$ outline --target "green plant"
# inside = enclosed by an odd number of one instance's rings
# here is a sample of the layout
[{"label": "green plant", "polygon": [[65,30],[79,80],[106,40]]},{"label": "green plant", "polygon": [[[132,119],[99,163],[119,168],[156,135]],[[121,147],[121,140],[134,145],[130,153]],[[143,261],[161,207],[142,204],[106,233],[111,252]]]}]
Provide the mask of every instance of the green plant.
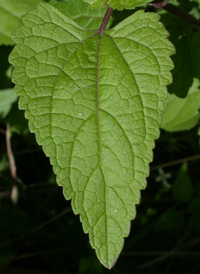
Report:
[{"label": "green plant", "polygon": [[[165,104],[165,111],[161,128],[170,131],[176,131],[190,129],[199,123],[199,50],[199,20],[181,9],[178,2],[174,5],[165,1],[155,1],[146,5],[147,9],[161,8],[172,12],[176,17],[162,11],[156,13],[144,12],[145,5],[141,10],[133,11],[134,8],[151,1],[130,1],[120,0],[100,1],[87,1],[92,7],[101,9],[93,10],[81,0],[75,2],[70,0],[57,2],[31,1],[31,5],[41,3],[23,18],[23,26],[14,32],[12,39],[16,45],[10,56],[10,61],[15,67],[12,78],[15,85],[16,94],[20,95],[19,108],[26,110],[25,115],[29,122],[30,131],[35,132],[38,144],[42,145],[44,152],[50,159],[59,185],[63,186],[66,199],[72,199],[73,211],[80,216],[84,231],[89,234],[91,246],[95,248],[98,257],[105,267],[112,268],[122,249],[124,238],[128,236],[130,228],[130,222],[135,216],[134,205],[140,202],[140,190],[145,188],[154,146],[154,139],[158,138],[161,119]],[[120,9],[124,8],[132,10],[133,15],[119,22],[112,9]],[[163,25],[171,34],[170,38],[176,48],[176,54],[172,57],[176,68],[172,71],[174,78],[173,84],[170,72],[173,68],[173,64],[169,56],[175,53],[174,46],[167,40],[168,34]],[[192,8],[198,6],[197,1],[182,1],[184,6],[190,5],[194,16],[198,17],[199,13]],[[9,36],[2,34],[2,43],[12,43]],[[177,95],[170,95],[168,101],[166,85],[169,85],[169,92]],[[24,0],[22,6],[28,5],[30,1]],[[17,99],[11,96],[10,105]],[[19,26],[21,18],[24,13],[18,17]],[[159,17],[160,13],[163,24],[159,22]],[[4,110],[3,115],[7,115],[8,110]],[[33,8],[28,6],[27,11]],[[68,11],[74,10],[74,14]]]}]

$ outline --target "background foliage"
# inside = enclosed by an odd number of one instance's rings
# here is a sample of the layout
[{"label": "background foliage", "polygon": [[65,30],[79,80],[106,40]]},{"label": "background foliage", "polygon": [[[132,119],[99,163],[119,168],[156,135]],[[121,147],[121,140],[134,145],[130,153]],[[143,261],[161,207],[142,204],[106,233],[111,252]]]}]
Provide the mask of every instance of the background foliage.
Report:
[{"label": "background foliage", "polygon": [[[132,225],[130,236],[126,240],[124,249],[118,262],[111,272],[116,273],[199,273],[200,267],[199,257],[200,239],[200,196],[199,163],[200,156],[198,135],[200,98],[199,91],[200,67],[200,35],[199,28],[194,26],[164,10],[159,10],[151,5],[145,5],[140,8],[160,13],[162,21],[170,33],[170,39],[176,48],[176,55],[172,56],[176,68],[172,71],[174,80],[169,87],[170,96],[166,104],[166,110],[164,114],[160,139],[157,141],[147,189],[142,192],[142,199],[140,204],[137,208],[138,214]],[[0,55],[1,59],[0,90],[0,273],[28,273],[104,273],[109,272],[101,266],[88,242],[88,236],[83,233],[79,217],[74,215],[71,210],[70,202],[66,202],[62,193],[62,189],[57,186],[49,161],[35,141],[34,135],[29,132],[23,112],[17,109],[17,98],[12,92],[13,85],[10,80],[12,69],[8,62],[8,56],[12,49],[13,43],[11,39],[11,34],[21,23],[21,18],[29,10],[34,9],[39,1],[19,0],[15,5],[15,0],[0,0]],[[91,15],[89,7],[83,1],[78,0],[79,9],[73,9],[74,13],[67,14],[84,26],[91,29],[98,27],[105,10],[93,10]],[[176,6],[184,9],[198,20],[200,19],[199,1],[178,0],[170,2]],[[135,11],[125,10],[123,11],[114,11],[110,23],[112,27]],[[11,143],[17,169],[17,178],[13,178],[10,171],[11,164],[7,155],[9,139]],[[49,1],[55,6],[65,13],[70,1]],[[77,17],[77,11],[82,15]]]}]

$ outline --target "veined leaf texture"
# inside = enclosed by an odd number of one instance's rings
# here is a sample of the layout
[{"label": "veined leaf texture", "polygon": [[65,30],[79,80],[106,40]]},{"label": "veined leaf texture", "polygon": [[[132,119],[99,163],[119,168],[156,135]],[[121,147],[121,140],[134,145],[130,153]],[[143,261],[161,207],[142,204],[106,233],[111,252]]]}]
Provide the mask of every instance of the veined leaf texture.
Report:
[{"label": "veined leaf texture", "polygon": [[149,173],[149,164],[152,160],[152,151],[154,147],[154,139],[158,138],[164,101],[167,95],[166,87],[172,80],[170,71],[174,66],[169,56],[174,53],[174,46],[167,40],[168,33],[160,22],[157,14],[138,11],[112,29],[104,32],[96,31],[87,31],[49,4],[39,4],[36,10],[29,12],[23,19],[23,26],[15,33],[14,38],[16,45],[10,56],[10,61],[15,67],[13,74],[13,80],[16,84],[16,94],[20,95],[19,107],[26,110],[25,114],[29,122],[30,130],[35,133],[38,144],[42,145],[45,154],[49,157],[59,185],[63,187],[65,197],[72,200],[72,207],[75,214],[79,214],[85,233],[89,233],[90,242],[100,260],[105,267],[110,268],[114,265],[123,247],[124,239],[129,234],[131,221],[136,215],[135,205],[140,202],[140,190],[146,188],[146,178]]},{"label": "veined leaf texture", "polygon": [[37,7],[37,3],[38,4],[44,1],[42,0],[0,0],[0,18],[1,16],[0,25],[0,45],[13,45],[14,43],[11,37],[15,30],[21,26],[22,24],[22,18],[28,11],[33,9]]}]

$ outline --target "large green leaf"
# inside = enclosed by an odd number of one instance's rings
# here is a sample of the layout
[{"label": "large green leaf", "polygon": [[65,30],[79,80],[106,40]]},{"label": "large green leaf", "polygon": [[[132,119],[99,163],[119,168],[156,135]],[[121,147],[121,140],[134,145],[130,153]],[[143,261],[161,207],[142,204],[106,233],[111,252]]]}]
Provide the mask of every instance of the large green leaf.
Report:
[{"label": "large green leaf", "polygon": [[12,35],[17,28],[19,28],[22,24],[21,20],[24,15],[30,10],[36,8],[37,4],[45,1],[41,0],[0,0],[0,19],[1,17],[0,24],[0,44],[11,45],[15,44],[14,43],[11,38]]},{"label": "large green leaf", "polygon": [[123,9],[132,9],[136,7],[140,6],[145,3],[153,1],[151,0],[83,0],[86,2],[90,4],[92,8],[97,8],[105,6],[107,4],[114,9],[122,10]]},{"label": "large green leaf", "polygon": [[189,90],[188,96],[185,98],[180,98],[175,95],[169,95],[168,99],[165,104],[165,111],[163,115],[161,127],[166,130],[169,131],[175,131],[188,130],[195,126],[198,122],[200,118],[200,111],[199,113],[200,105],[200,88],[199,90],[200,83],[198,79],[194,79],[194,80],[193,84]]},{"label": "large green leaf", "polygon": [[166,38],[168,34],[160,22],[157,14],[139,11],[122,22],[113,29],[102,33],[87,31],[53,7],[47,4],[43,4],[23,18],[24,26],[15,33],[14,39],[17,44],[10,57],[11,62],[15,67],[12,80],[16,83],[16,93],[21,96],[19,106],[26,110],[25,114],[29,121],[30,130],[36,133],[36,139],[50,159],[59,185],[63,186],[66,199],[72,199],[72,206],[75,214],[79,214],[85,232],[89,234],[91,246],[96,249],[97,257],[106,267],[111,268],[122,250],[124,238],[128,236],[130,229],[130,221],[134,218],[136,213],[134,205],[140,202],[140,189],[146,188],[146,178],[149,173],[149,164],[152,160],[152,150],[154,146],[154,139],[159,137],[159,127],[163,110],[163,102],[167,95],[166,85],[171,82],[171,75],[169,71],[173,66],[170,56],[174,51],[174,47]]}]

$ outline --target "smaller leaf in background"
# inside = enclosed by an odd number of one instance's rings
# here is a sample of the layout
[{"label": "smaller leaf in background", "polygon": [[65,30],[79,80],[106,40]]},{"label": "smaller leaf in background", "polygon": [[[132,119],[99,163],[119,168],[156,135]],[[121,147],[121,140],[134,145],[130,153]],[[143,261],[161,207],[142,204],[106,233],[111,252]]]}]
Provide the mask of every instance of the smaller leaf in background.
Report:
[{"label": "smaller leaf in background", "polygon": [[188,211],[191,215],[189,219],[189,227],[191,231],[200,231],[200,197],[198,196],[194,198],[191,202],[188,207]]},{"label": "smaller leaf in background", "polygon": [[184,219],[182,215],[177,211],[173,209],[168,209],[170,210],[165,211],[158,220],[154,228],[154,229],[156,232],[160,231],[164,231],[168,230],[169,231],[176,230],[176,231],[180,229],[184,222]]},{"label": "smaller leaf in background", "polygon": [[14,43],[11,38],[11,37],[15,30],[19,28],[22,24],[21,20],[24,15],[30,10],[34,9],[37,5],[38,3],[45,2],[42,0],[0,0],[0,19],[1,17],[0,24],[0,44],[9,45],[14,45]]},{"label": "smaller leaf in background", "polygon": [[5,273],[3,271],[8,265],[12,260],[12,259],[15,255],[15,253],[11,250],[11,246],[9,244],[5,244],[5,243],[9,243],[11,239],[6,231],[1,230],[1,227],[0,229],[0,243],[2,246],[2,247],[0,246],[0,267],[1,273]]},{"label": "smaller leaf in background", "polygon": [[90,4],[92,8],[97,8],[102,7],[107,4],[114,9],[122,10],[123,9],[132,9],[136,7],[140,6],[145,3],[151,2],[152,0],[118,0],[83,0],[86,2]]},{"label": "smaller leaf in background", "polygon": [[199,9],[200,7],[200,0],[190,0],[191,2],[195,2],[199,4]]},{"label": "smaller leaf in background", "polygon": [[200,19],[200,0],[190,0],[190,2],[194,3],[192,4],[196,3],[195,4],[192,8],[192,9],[189,13],[193,16],[198,20]]},{"label": "smaller leaf in background", "polygon": [[193,192],[193,188],[188,172],[188,168],[187,163],[184,163],[181,167],[173,184],[172,189],[172,193],[174,197],[177,201],[181,203],[185,203],[189,201],[192,197]]},{"label": "smaller leaf in background", "polygon": [[3,118],[5,118],[11,109],[12,105],[16,100],[17,102],[18,96],[14,94],[13,89],[7,89],[5,90],[0,90],[0,121]]},{"label": "smaller leaf in background", "polygon": [[168,96],[168,99],[165,104],[165,111],[163,115],[162,121],[161,128],[167,131],[177,131],[188,130],[192,128],[196,125],[197,125],[200,117],[199,108],[200,110],[200,91],[199,87],[200,83],[198,79],[194,79],[193,84],[189,90],[188,96],[185,98],[180,98],[173,94]]},{"label": "smaller leaf in background", "polygon": [[190,203],[188,207],[188,212],[192,214],[198,212],[200,212],[200,197],[198,196],[194,198]]},{"label": "smaller leaf in background", "polygon": [[106,4],[107,0],[83,0],[86,2],[90,4],[92,8],[97,8],[102,7]]},{"label": "smaller leaf in background", "polygon": [[200,0],[170,0],[170,3],[174,5],[178,6],[189,12],[191,12],[193,8],[193,7],[198,5],[198,3],[196,3]]},{"label": "smaller leaf in background", "polygon": [[0,46],[0,58],[1,62],[0,69],[0,90],[3,89],[11,88],[12,86],[12,85],[11,81],[6,72],[9,68],[10,67],[11,67],[8,61],[8,56],[10,53],[12,49],[12,47],[10,46]]},{"label": "smaller leaf in background", "polygon": [[27,213],[16,207],[10,207],[6,205],[4,205],[0,210],[0,231],[4,231],[13,235],[19,234],[26,233],[35,227],[35,223]]},{"label": "smaller leaf in background", "polygon": [[79,265],[79,269],[78,273],[82,274],[83,273],[94,273],[98,274],[99,272],[99,274],[104,273],[104,270],[102,266],[98,260],[96,259],[98,258],[91,259],[91,257],[81,257]]},{"label": "smaller leaf in background", "polygon": [[[104,15],[106,11],[106,8],[95,9],[91,9],[90,5],[82,0],[75,0],[77,1],[71,0],[67,0],[63,2],[59,2],[51,1],[48,3],[52,5],[64,14],[75,21],[78,24],[84,28],[93,30],[99,28],[101,24]],[[111,24],[112,20],[111,18],[107,27]]]},{"label": "smaller leaf in background", "polygon": [[78,273],[84,273],[88,271],[89,271],[89,270],[91,266],[91,262],[89,258],[85,257],[81,257],[79,265],[79,269]]},{"label": "smaller leaf in background", "polygon": [[12,106],[11,110],[10,111],[4,120],[4,121],[6,124],[10,124],[10,129],[13,134],[14,132],[18,134],[25,134],[25,135],[29,132],[28,127],[28,123],[27,119],[24,119],[24,113],[23,111],[19,111],[18,106],[16,101]]},{"label": "smaller leaf in background", "polygon": [[192,215],[189,219],[189,227],[191,231],[199,231],[200,233],[200,213],[198,212],[197,212],[193,214]]},{"label": "smaller leaf in background", "polygon": [[178,6],[179,5],[178,0],[169,0],[170,3],[176,6]]},{"label": "smaller leaf in background", "polygon": [[168,86],[168,90],[170,94],[175,94],[179,97],[184,98],[186,97],[191,86],[194,78],[200,79],[200,31],[194,31],[193,27],[179,18],[167,13],[161,15],[161,20],[164,24],[170,34],[169,38],[172,43],[176,49],[176,54],[171,57],[174,63],[175,67],[172,72],[173,78],[173,82]]},{"label": "smaller leaf in background", "polygon": [[200,126],[198,130],[198,134],[200,137]]},{"label": "smaller leaf in background", "polygon": [[[1,155],[0,162],[0,173],[5,170],[8,169],[9,169],[9,164],[7,155],[3,155],[2,157]],[[2,184],[1,185],[2,187]]]}]

